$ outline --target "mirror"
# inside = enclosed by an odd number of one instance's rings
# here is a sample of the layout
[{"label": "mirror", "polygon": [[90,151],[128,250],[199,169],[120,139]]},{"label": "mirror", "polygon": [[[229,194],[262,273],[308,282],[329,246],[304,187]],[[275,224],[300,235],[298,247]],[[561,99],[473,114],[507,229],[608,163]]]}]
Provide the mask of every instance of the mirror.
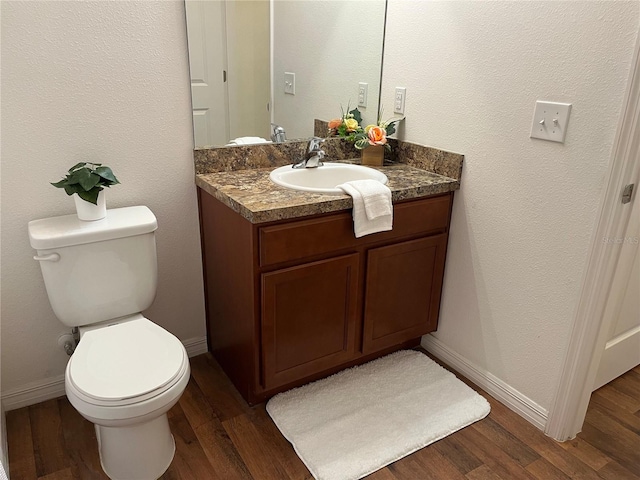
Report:
[{"label": "mirror", "polygon": [[[283,127],[288,139],[307,138],[313,135],[314,119],[329,120],[341,116],[341,108],[360,108],[364,125],[375,122],[378,114],[386,0],[308,0],[185,0],[192,94],[195,146],[222,146],[239,137],[258,137],[270,140],[273,123]],[[365,84],[365,99],[361,95],[361,84]],[[358,106],[359,96],[366,104]]]}]

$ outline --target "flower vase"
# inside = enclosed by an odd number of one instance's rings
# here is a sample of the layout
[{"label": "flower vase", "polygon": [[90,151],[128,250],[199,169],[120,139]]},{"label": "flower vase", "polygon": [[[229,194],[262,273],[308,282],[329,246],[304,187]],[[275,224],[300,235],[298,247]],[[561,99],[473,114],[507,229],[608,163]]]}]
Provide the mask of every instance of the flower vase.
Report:
[{"label": "flower vase", "polygon": [[106,206],[105,191],[101,190],[98,195],[97,202],[97,206],[91,203],[82,199],[76,194],[73,195],[79,220],[84,221],[93,221],[105,218],[107,213]]},{"label": "flower vase", "polygon": [[361,150],[361,162],[363,165],[382,166],[384,161],[384,146],[380,145],[371,145]]}]

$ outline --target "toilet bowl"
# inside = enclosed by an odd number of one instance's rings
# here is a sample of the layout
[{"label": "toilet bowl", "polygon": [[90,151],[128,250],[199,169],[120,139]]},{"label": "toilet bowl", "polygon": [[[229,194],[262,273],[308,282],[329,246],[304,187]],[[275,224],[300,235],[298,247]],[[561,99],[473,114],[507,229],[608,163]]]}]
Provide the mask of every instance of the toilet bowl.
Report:
[{"label": "toilet bowl", "polygon": [[156,218],[148,208],[142,206],[109,210],[105,219],[92,222],[80,221],[75,214],[29,222],[29,234],[32,247],[36,249],[49,299],[55,314],[65,326],[78,327],[80,340],[65,369],[65,391],[70,402],[84,418],[94,423],[102,468],[112,480],[154,480],[161,476],[169,466],[175,453],[175,443],[170,431],[167,412],[177,402],[187,386],[190,374],[187,352],[179,339],[141,314],[153,302],[157,284],[157,271],[155,241]]},{"label": "toilet bowl", "polygon": [[169,428],[166,412],[178,401],[189,380],[190,370],[186,349],[176,337],[139,314],[131,317],[81,330],[81,341],[67,365],[65,373],[65,389],[69,401],[83,417],[95,424],[102,467],[109,477],[115,480],[152,479],[159,478],[168,467],[174,455],[175,447]]}]

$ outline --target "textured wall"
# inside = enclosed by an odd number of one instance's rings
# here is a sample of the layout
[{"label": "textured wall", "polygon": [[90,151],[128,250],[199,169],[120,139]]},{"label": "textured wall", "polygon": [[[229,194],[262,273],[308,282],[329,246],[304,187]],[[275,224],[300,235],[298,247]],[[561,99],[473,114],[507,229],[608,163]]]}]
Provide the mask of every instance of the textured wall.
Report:
[{"label": "textured wall", "polygon": [[2,392],[62,374],[68,357],[57,346],[58,335],[66,329],[51,312],[38,265],[28,241],[27,222],[32,219],[74,213],[73,200],[47,183],[59,179],[72,164],[86,160],[109,164],[123,183],[108,191],[108,207],[148,205],[158,218],[157,244],[159,268],[159,285],[157,297],[147,316],[184,340],[205,336],[199,236],[192,152],[193,145],[184,12],[182,1],[134,2],[2,2],[2,188],[1,193],[2,225]]},{"label": "textured wall", "polygon": [[[392,105],[395,86],[407,87],[406,118],[398,138],[466,154],[461,187],[455,198],[440,323],[436,337],[450,349],[478,365],[546,408],[550,406],[564,359],[596,217],[629,72],[634,44],[638,30],[640,2],[435,2],[390,0],[383,82],[383,104]],[[565,145],[528,138],[536,99],[573,103]]]}]

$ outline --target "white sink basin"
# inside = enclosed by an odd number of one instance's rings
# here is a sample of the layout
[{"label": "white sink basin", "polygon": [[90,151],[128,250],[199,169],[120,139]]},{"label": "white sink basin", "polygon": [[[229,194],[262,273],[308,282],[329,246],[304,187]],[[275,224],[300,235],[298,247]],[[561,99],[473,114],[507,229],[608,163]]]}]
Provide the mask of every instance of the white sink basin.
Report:
[{"label": "white sink basin", "polygon": [[336,187],[344,182],[359,180],[372,179],[387,185],[388,179],[384,173],[371,168],[359,165],[336,163],[324,163],[324,165],[316,168],[305,168],[295,169],[290,165],[277,168],[270,173],[271,181],[281,186],[295,190],[332,195],[343,195],[344,191]]}]

